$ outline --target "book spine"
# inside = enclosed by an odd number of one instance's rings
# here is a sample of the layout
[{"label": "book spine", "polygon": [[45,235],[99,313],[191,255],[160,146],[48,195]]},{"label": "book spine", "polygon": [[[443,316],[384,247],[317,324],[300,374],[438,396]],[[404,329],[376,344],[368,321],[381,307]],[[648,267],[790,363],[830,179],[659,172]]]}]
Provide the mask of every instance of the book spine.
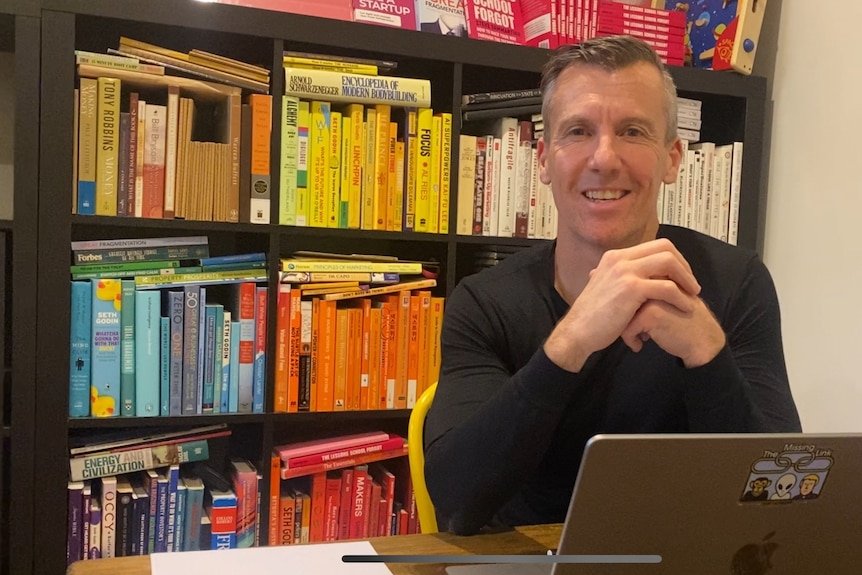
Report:
[{"label": "book spine", "polygon": [[431,173],[433,138],[433,111],[429,108],[420,108],[417,114],[417,130],[418,156],[416,164],[416,197],[415,232],[429,232],[431,187],[432,183]]},{"label": "book spine", "polygon": [[254,378],[255,321],[255,284],[246,282],[236,286],[233,312],[240,323],[239,336],[238,413],[252,413]]},{"label": "book spine", "polygon": [[451,113],[441,113],[441,143],[439,207],[438,226],[438,232],[441,234],[449,234],[450,210],[451,172],[452,160],[452,117]]},{"label": "book spine", "polygon": [[159,409],[158,414],[166,417],[170,415],[170,335],[171,321],[170,317],[160,316],[159,319],[159,388]]},{"label": "book spine", "polygon": [[121,283],[116,280],[104,279],[92,281],[92,302],[91,381],[90,414],[95,417],[119,416],[120,412],[121,325]]},{"label": "book spine", "polygon": [[[347,158],[344,167],[349,188],[347,195],[347,214],[346,227],[350,229],[359,229],[361,225],[361,202],[363,158],[363,125],[364,107],[360,104],[349,104],[344,113],[343,118],[349,118],[349,129],[344,130],[350,141],[348,150],[344,154]],[[342,199],[345,197],[342,189]]]},{"label": "book spine", "polygon": [[206,367],[205,362],[206,320],[207,287],[201,287],[198,309],[198,314],[199,326],[197,338],[195,343],[197,350],[197,373],[196,390],[197,398],[196,413],[199,415],[203,413],[203,386]]},{"label": "book spine", "polygon": [[78,251],[73,254],[75,263],[79,265],[85,265],[93,263],[102,264],[168,260],[196,259],[209,257],[208,245],[194,245],[192,246],[174,246],[156,247],[135,249],[131,248],[121,249],[107,249]]},{"label": "book spine", "polygon": [[128,159],[130,136],[130,114],[127,112],[120,112],[119,117],[119,133],[117,177],[117,216],[128,216],[127,196],[128,184],[128,174],[129,168]]},{"label": "book spine", "polygon": [[70,342],[69,417],[86,417],[90,415],[91,336],[92,322],[92,284],[88,281],[71,281]]},{"label": "book spine", "polygon": [[325,215],[326,227],[338,229],[341,209],[342,135],[342,113],[331,109],[329,139],[327,143],[328,161],[325,177]]},{"label": "book spine", "polygon": [[326,184],[329,161],[329,152],[331,124],[331,107],[329,102],[315,100],[310,103],[310,124],[308,158],[309,172],[308,192],[309,204],[309,225],[313,227],[326,227]]},{"label": "book spine", "polygon": [[403,138],[405,150],[404,181],[404,191],[402,231],[413,231],[415,227],[416,204],[417,198],[417,185],[419,150],[419,144],[417,137],[418,112],[416,108],[405,108]]},{"label": "book spine", "polygon": [[298,121],[299,101],[297,97],[285,95],[282,99],[282,127],[279,213],[279,225],[296,225],[297,164],[298,144]]},{"label": "book spine", "polygon": [[151,417],[160,415],[160,341],[161,337],[160,294],[156,292],[135,292],[135,327],[134,342],[135,386],[135,415],[139,417]]},{"label": "book spine", "polygon": [[145,142],[143,174],[143,217],[161,219],[164,215],[165,167],[165,160],[167,133],[167,106],[147,103],[145,109]]},{"label": "book spine", "polygon": [[431,85],[429,80],[388,76],[371,76],[328,70],[319,70],[285,67],[285,93],[308,98],[323,98],[333,102],[388,104],[398,106],[422,106],[429,107],[431,103]]},{"label": "book spine", "polygon": [[250,219],[251,223],[270,224],[271,179],[270,160],[270,150],[272,115],[272,96],[267,94],[250,94],[249,99],[251,107],[252,123],[251,148],[248,152],[251,156],[251,180]]},{"label": "book spine", "polygon": [[222,348],[220,375],[220,392],[219,397],[221,414],[230,412],[230,382],[231,362],[232,352],[231,348],[232,342],[232,315],[230,311],[223,309],[222,344]]},{"label": "book spine", "polygon": [[83,215],[94,215],[96,206],[97,134],[98,85],[96,78],[80,78],[79,99],[79,141],[78,152],[77,213]]},{"label": "book spine", "polygon": [[268,288],[264,286],[255,286],[255,329],[253,375],[252,408],[252,413],[263,413],[265,401],[266,363],[267,313],[267,306]]},{"label": "book spine", "polygon": [[214,343],[211,363],[213,374],[213,413],[217,414],[222,412],[222,387],[223,361],[224,329],[224,306],[221,304],[213,304],[215,312],[215,320]]},{"label": "book spine", "polygon": [[199,357],[202,363],[203,381],[201,407],[202,413],[212,413],[214,410],[214,400],[215,396],[214,383],[214,357],[216,330],[216,309],[214,305],[209,303],[204,306],[204,313],[203,336],[204,341],[203,354]]},{"label": "book spine", "polygon": [[167,516],[166,525],[167,531],[165,541],[165,551],[169,552],[173,551],[176,534],[177,496],[179,477],[179,465],[171,464],[167,471],[168,482],[167,499]]},{"label": "book spine", "polygon": [[98,140],[96,152],[97,171],[96,176],[96,215],[117,216],[117,201],[118,179],[119,175],[118,164],[120,109],[120,99],[121,81],[115,78],[98,77],[98,104],[97,108],[98,120]]},{"label": "book spine", "polygon": [[334,463],[354,457],[382,452],[387,452],[399,449],[403,449],[405,442],[403,437],[393,436],[388,439],[362,445],[341,449],[324,451],[317,453],[299,456],[290,458],[284,461],[284,469],[294,469],[327,463]]},{"label": "book spine", "polygon": [[121,369],[120,384],[121,416],[134,416],[136,412],[136,325],[137,321],[136,310],[136,292],[133,280],[121,280]]},{"label": "book spine", "polygon": [[371,273],[422,274],[422,264],[413,262],[371,262],[340,260],[316,261],[283,259],[281,263],[282,272],[303,272],[346,273],[350,272]]},{"label": "book spine", "polygon": [[196,414],[198,405],[197,382],[197,373],[199,366],[197,347],[200,326],[199,319],[200,293],[200,286],[191,285],[184,288],[183,337],[182,397],[182,415]]},{"label": "book spine", "polygon": [[237,519],[237,499],[235,494],[229,491],[220,491],[212,490],[210,513],[211,527],[211,536],[210,549],[215,550],[233,549],[237,547],[237,535],[236,531]]},{"label": "book spine", "polygon": [[117,476],[109,476],[101,478],[101,496],[102,518],[101,541],[101,556],[105,558],[115,557],[116,545],[117,498]]},{"label": "book spine", "polygon": [[145,447],[112,453],[102,453],[80,457],[74,457],[69,460],[70,476],[73,481],[78,481],[154,469],[167,465],[207,460],[209,455],[208,439],[193,439],[185,441]]},{"label": "book spine", "polygon": [[166,118],[167,124],[164,130],[165,140],[164,163],[164,183],[163,218],[168,219],[173,219],[176,211],[176,201],[178,161],[179,97],[179,87],[171,84],[168,88],[168,96],[166,110]]},{"label": "book spine", "polygon": [[299,100],[298,104],[297,123],[297,171],[296,175],[297,183],[296,205],[295,214],[296,219],[295,226],[307,226],[310,211],[308,186],[309,154],[310,110],[308,101]]},{"label": "book spine", "polygon": [[174,538],[174,542],[172,551],[177,552],[183,551],[185,543],[184,539],[186,531],[186,523],[189,519],[186,513],[188,491],[183,478],[181,476],[178,481],[177,489]]},{"label": "book spine", "polygon": [[73,481],[68,483],[67,488],[67,565],[68,565],[83,558],[83,538],[82,534],[83,524],[83,511],[82,507],[83,501],[82,493],[85,485],[79,481]]},{"label": "book spine", "polygon": [[167,296],[167,309],[170,322],[170,343],[167,352],[169,356],[169,415],[176,416],[183,414],[183,384],[184,322],[185,294],[181,291],[168,291]]},{"label": "book spine", "polygon": [[238,310],[231,312],[230,343],[231,350],[230,355],[229,390],[228,409],[229,413],[237,413],[239,402],[239,383],[240,361],[240,326]]},{"label": "book spine", "polygon": [[154,552],[167,552],[167,540],[169,481],[168,475],[164,472],[159,472],[157,478],[157,496],[155,530],[154,543]]}]

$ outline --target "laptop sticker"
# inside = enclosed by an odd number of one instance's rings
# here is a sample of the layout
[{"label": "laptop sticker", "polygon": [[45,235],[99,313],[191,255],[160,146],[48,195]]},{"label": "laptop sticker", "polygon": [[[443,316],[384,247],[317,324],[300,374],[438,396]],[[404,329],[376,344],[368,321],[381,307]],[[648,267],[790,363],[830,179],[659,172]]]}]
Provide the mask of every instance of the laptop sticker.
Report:
[{"label": "laptop sticker", "polygon": [[817,499],[820,495],[833,462],[832,450],[811,444],[786,444],[783,448],[775,451],[766,450],[751,464],[747,480],[740,498],[740,502],[784,502]]}]

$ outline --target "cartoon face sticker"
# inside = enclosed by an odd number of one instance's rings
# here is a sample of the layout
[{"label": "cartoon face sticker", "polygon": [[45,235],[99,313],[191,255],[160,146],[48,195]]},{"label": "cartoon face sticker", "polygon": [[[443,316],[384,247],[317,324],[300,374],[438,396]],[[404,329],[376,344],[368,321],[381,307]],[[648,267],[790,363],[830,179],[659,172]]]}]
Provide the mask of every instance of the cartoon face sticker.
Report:
[{"label": "cartoon face sticker", "polygon": [[814,491],[820,479],[818,475],[814,474],[808,474],[802,478],[799,488],[799,493],[792,498],[795,500],[814,499],[818,497],[819,494]]},{"label": "cartoon face sticker", "polygon": [[796,483],[796,476],[791,473],[787,473],[779,478],[775,486],[775,492],[768,498],[771,500],[790,500],[791,496],[790,491]]}]

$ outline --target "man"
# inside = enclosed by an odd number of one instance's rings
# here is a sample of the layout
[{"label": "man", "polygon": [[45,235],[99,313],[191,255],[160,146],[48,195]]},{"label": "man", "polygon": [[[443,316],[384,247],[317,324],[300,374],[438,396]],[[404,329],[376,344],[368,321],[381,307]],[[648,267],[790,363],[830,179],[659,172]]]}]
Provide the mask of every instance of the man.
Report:
[{"label": "man", "polygon": [[437,18],[431,21],[426,21],[420,22],[420,30],[424,32],[428,32],[445,35],[456,36],[466,36],[467,33],[463,17],[463,15],[459,15],[440,12]]},{"label": "man", "polygon": [[425,429],[426,481],[443,529],[462,534],[474,533],[485,526],[563,522],[586,441],[596,433],[800,431],[800,423],[789,388],[781,343],[779,309],[772,280],[757,255],[692,231],[658,224],[656,205],[659,186],[675,181],[682,149],[676,134],[676,89],[658,57],[646,44],[629,37],[599,38],[554,51],[542,77],[544,138],[537,142],[540,179],[551,186],[559,217],[557,241],[525,250],[489,270],[462,280],[449,298],[443,327],[441,376]]}]

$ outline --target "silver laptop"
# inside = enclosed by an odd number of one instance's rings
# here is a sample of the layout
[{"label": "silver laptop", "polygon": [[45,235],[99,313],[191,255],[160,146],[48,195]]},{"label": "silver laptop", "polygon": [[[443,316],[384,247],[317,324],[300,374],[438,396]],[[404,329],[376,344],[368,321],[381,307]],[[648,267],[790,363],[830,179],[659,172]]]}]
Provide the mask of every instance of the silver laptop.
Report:
[{"label": "silver laptop", "polygon": [[660,555],[660,562],[583,564],[570,563],[469,565],[448,567],[448,575],[552,574],[557,575],[630,575],[784,575],[797,574],[862,575],[862,434],[653,434],[647,435],[598,435],[588,441],[557,551],[557,555],[628,555],[643,555],[648,562]]}]

